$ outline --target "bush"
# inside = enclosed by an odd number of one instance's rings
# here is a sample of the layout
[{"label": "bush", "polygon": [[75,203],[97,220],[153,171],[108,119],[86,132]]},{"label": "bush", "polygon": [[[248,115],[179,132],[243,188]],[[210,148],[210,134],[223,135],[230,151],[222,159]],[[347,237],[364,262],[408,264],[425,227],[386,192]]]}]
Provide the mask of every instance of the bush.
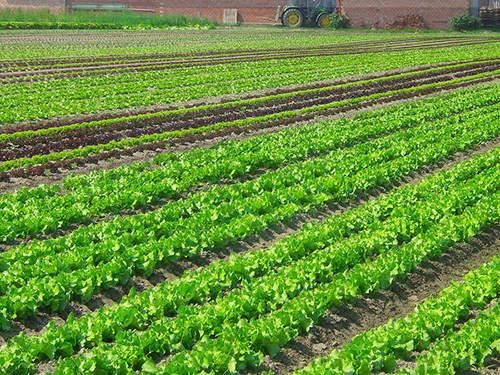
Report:
[{"label": "bush", "polygon": [[338,13],[335,12],[328,16],[331,19],[332,23],[331,22],[331,27],[335,29],[344,29],[349,28],[351,27],[351,23],[349,19],[345,15]]},{"label": "bush", "polygon": [[481,21],[479,18],[469,15],[461,14],[463,15],[458,15],[449,20],[453,30],[461,32],[468,31],[477,30],[482,26]]}]

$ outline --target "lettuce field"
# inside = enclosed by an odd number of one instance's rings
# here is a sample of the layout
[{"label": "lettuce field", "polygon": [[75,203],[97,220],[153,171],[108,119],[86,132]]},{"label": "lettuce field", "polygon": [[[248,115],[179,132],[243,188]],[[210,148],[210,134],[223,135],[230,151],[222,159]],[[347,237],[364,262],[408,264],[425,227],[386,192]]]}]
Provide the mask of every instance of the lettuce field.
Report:
[{"label": "lettuce field", "polygon": [[406,32],[401,33],[243,27],[211,30],[127,31],[0,31],[0,367],[5,374],[386,374],[494,374],[500,371],[500,120],[500,36],[494,33]]}]

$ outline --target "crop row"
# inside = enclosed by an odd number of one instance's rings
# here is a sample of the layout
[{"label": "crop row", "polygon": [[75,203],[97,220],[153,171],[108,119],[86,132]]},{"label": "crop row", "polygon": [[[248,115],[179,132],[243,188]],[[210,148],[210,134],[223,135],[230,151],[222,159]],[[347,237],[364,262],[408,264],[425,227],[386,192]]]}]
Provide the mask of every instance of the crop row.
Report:
[{"label": "crop row", "polygon": [[[436,161],[460,149],[465,149],[499,134],[498,125],[489,125],[498,113],[488,108],[481,115],[481,110],[414,128],[333,153],[328,156],[289,166],[246,183],[214,188],[207,192],[197,193],[175,203],[169,204],[154,212],[129,218],[117,219],[77,230],[70,235],[51,240],[39,241],[17,247],[0,255],[3,267],[0,283],[2,295],[0,299],[5,325],[11,319],[33,314],[42,306],[55,311],[63,309],[71,299],[78,298],[87,301],[99,289],[126,282],[131,275],[139,273],[149,275],[162,263],[197,254],[203,250],[211,250],[260,231],[273,223],[282,221],[298,213],[310,210],[329,202],[341,200],[373,187],[388,183],[422,166]],[[196,238],[192,233],[200,233]]]},{"label": "crop row", "polygon": [[4,142],[13,139],[52,134],[52,133],[91,127],[112,125],[113,124],[130,122],[140,124],[140,120],[150,122],[154,124],[176,120],[184,120],[240,111],[247,108],[258,108],[262,105],[269,106],[291,102],[295,100],[315,96],[324,96],[330,94],[340,93],[344,90],[355,90],[361,87],[373,87],[384,83],[388,80],[392,82],[399,83],[409,80],[414,76],[423,78],[441,74],[443,70],[447,70],[451,73],[464,70],[490,66],[495,64],[498,60],[476,60],[478,61],[449,64],[441,64],[434,68],[417,68],[401,74],[387,73],[377,77],[373,76],[362,80],[345,80],[333,85],[321,83],[293,89],[280,89],[273,93],[245,98],[231,101],[223,100],[216,104],[208,104],[202,103],[184,108],[172,107],[166,110],[133,113],[128,116],[124,116],[109,114],[105,115],[88,117],[83,121],[77,122],[56,120],[34,125],[24,125],[2,130],[0,140]]},{"label": "crop row", "polygon": [[[298,48],[336,44],[347,47],[357,43],[378,42],[382,43],[394,41],[401,39],[411,42],[425,41],[435,37],[439,39],[459,39],[476,37],[480,40],[487,35],[473,35],[443,34],[434,36],[419,34],[385,34],[379,33],[339,35],[338,33],[319,33],[307,36],[303,33],[296,31],[285,33],[281,30],[274,30],[262,31],[258,36],[247,30],[227,30],[219,29],[206,31],[194,30],[131,32],[126,31],[105,33],[91,31],[83,33],[76,33],[64,32],[58,33],[45,31],[35,35],[27,33],[5,33],[4,38],[7,47],[3,59],[8,62],[16,61],[28,63],[46,60],[56,62],[71,61],[75,59],[90,60],[88,59],[107,57],[123,59],[123,55],[138,56],[149,56],[153,54],[193,54],[206,52],[221,53],[236,51],[253,50],[257,51],[277,49],[275,47]],[[29,55],[28,50],[34,52]]]},{"label": "crop row", "polygon": [[[475,320],[470,320],[461,326],[458,332],[449,330],[445,337],[436,341],[432,347],[426,354],[416,356],[416,368],[411,371],[399,371],[400,374],[426,374],[433,370],[442,374],[454,374],[458,371],[466,371],[472,368],[482,368],[487,360],[493,357],[500,360],[500,332],[498,328],[500,325],[500,305],[496,304],[494,307],[483,310]],[[483,300],[477,299],[472,301],[473,307],[478,308],[485,302],[496,296],[498,292],[492,284],[481,285],[482,289],[491,290],[490,294],[485,296]],[[500,268],[497,257],[495,264],[487,265],[491,268],[496,266],[497,270]],[[496,279],[490,274],[488,277],[490,282]]]},{"label": "crop row", "polygon": [[4,85],[9,84],[15,84],[23,82],[33,82],[42,81],[50,79],[61,79],[75,77],[89,77],[110,74],[119,74],[150,71],[162,71],[172,69],[229,64],[233,64],[241,62],[284,60],[316,56],[320,57],[367,53],[394,52],[411,49],[414,50],[436,48],[450,48],[460,46],[466,46],[497,42],[497,40],[480,40],[474,39],[467,41],[453,41],[448,44],[441,42],[437,45],[432,44],[416,44],[408,45],[404,43],[398,48],[392,45],[388,48],[383,47],[374,49],[370,48],[360,48],[344,50],[338,48],[338,46],[297,52],[278,52],[275,54],[264,54],[262,57],[257,54],[246,54],[242,57],[235,56],[227,57],[213,57],[202,59],[190,59],[186,61],[179,60],[167,61],[157,61],[150,63],[132,63],[128,62],[120,65],[102,66],[87,68],[60,68],[49,70],[45,70],[38,74],[32,72],[0,74],[0,84]]},{"label": "crop row", "polygon": [[[313,57],[304,57],[299,65],[292,61],[283,60],[278,66],[271,61],[251,62],[188,68],[169,70],[167,75],[164,71],[76,78],[0,87],[0,103],[3,109],[0,122],[13,122],[36,118],[45,118],[73,113],[83,113],[102,110],[179,101],[226,94],[244,93],[257,89],[276,87],[276,79],[281,85],[300,84],[349,75],[439,62],[460,61],[482,57],[496,57],[497,45],[493,43],[483,45],[480,57],[474,50],[464,46],[445,49],[424,49],[418,54],[408,51],[392,52],[372,54],[356,54],[340,56]],[[339,66],[332,74],[331,65]]]},{"label": "crop row", "polygon": [[[107,172],[102,171],[76,177],[71,175],[62,181],[62,188],[71,191],[63,195],[59,194],[61,187],[57,185],[22,190],[13,194],[4,194],[0,201],[2,212],[0,230],[1,240],[5,242],[15,238],[51,232],[76,222],[87,222],[92,218],[123,209],[136,209],[148,204],[156,204],[160,198],[177,199],[179,195],[205,183],[215,183],[222,179],[229,179],[254,173],[260,168],[274,170],[285,164],[297,163],[313,156],[321,156],[338,149],[420,124],[441,119],[483,107],[487,108],[499,102],[498,89],[494,86],[465,92],[458,92],[438,97],[359,115],[354,120],[342,120],[326,123],[322,122],[301,127],[291,128],[276,134],[264,135],[237,142],[225,142],[209,149],[201,148],[182,153],[169,153],[158,156],[153,161],[162,167],[147,171],[148,164],[125,166]],[[38,217],[33,221],[32,214],[36,212]],[[402,119],[401,112],[407,117]]]},{"label": "crop row", "polygon": [[[55,311],[65,308],[70,299],[79,298],[86,302],[99,288],[126,282],[130,275],[138,273],[149,275],[159,264],[183,257],[196,255],[202,250],[211,250],[264,229],[273,222],[279,222],[299,212],[344,195],[355,186],[362,190],[367,181],[361,176],[349,186],[344,188],[339,176],[326,177],[333,167],[339,173],[358,177],[357,171],[381,162],[383,176],[388,162],[404,150],[410,152],[409,146],[413,143],[413,150],[421,142],[401,142],[397,135],[355,146],[349,154],[362,153],[360,160],[353,162],[343,152],[286,168],[247,183],[212,189],[207,193],[201,192],[179,201],[164,206],[158,211],[128,219],[115,220],[75,231],[71,235],[15,248],[13,252],[1,254],[6,268],[0,277],[1,293],[0,302],[5,318],[25,317],[36,312],[39,306],[46,306]],[[381,154],[368,159],[363,154],[377,151]],[[396,142],[403,143],[400,147],[385,151]],[[421,131],[421,138],[429,137],[429,131]],[[443,136],[440,130],[433,139],[437,140]],[[324,176],[325,182],[318,182],[317,176]],[[196,238],[192,233],[204,233]]]},{"label": "crop row", "polygon": [[[386,325],[365,332],[357,336],[339,352],[335,350],[329,356],[315,361],[304,369],[294,374],[343,374],[347,371],[355,373],[369,373],[382,370],[391,373],[396,367],[396,358],[406,358],[415,351],[429,350],[426,354],[417,356],[417,369],[402,371],[398,373],[427,374],[431,373],[454,374],[460,370],[468,370],[473,365],[482,365],[484,359],[492,355],[498,344],[499,335],[497,326],[500,315],[498,306],[481,313],[476,320],[466,322],[457,333],[453,331],[457,323],[467,319],[471,310],[476,309],[483,310],[486,303],[500,294],[500,258],[496,258],[464,276],[462,283],[456,283],[440,292],[439,298],[434,296],[427,299],[421,304],[417,305],[413,314],[401,319],[389,321]],[[469,217],[472,227],[480,225],[482,218]],[[436,340],[430,349],[431,343]]]},{"label": "crop row", "polygon": [[431,43],[472,41],[478,39],[468,39],[464,37],[443,37],[439,38],[400,39],[394,40],[373,40],[358,42],[350,42],[338,43],[327,45],[316,45],[313,47],[308,46],[259,49],[236,49],[221,51],[202,51],[170,53],[159,53],[124,55],[103,55],[88,57],[74,57],[31,59],[23,59],[3,60],[0,64],[0,70],[4,71],[27,70],[35,70],[55,68],[62,68],[80,66],[91,66],[119,64],[129,62],[154,62],[160,60],[171,59],[210,58],[235,56],[242,55],[273,54],[295,52],[305,52],[335,48],[341,50],[349,50],[362,48],[373,48],[411,43],[412,44]]},{"label": "crop row", "polygon": [[[477,208],[465,209],[463,216],[456,216],[416,237],[410,244],[391,248],[371,262],[356,265],[348,272],[334,275],[331,283],[319,288],[301,292],[297,298],[285,301],[281,308],[259,319],[246,321],[243,317],[233,325],[224,325],[220,333],[213,340],[206,337],[195,344],[191,350],[179,353],[158,369],[159,373],[168,374],[183,373],[188,374],[202,371],[223,373],[227,371],[242,369],[249,365],[255,365],[262,356],[262,351],[266,350],[271,356],[275,355],[279,347],[283,346],[302,332],[306,332],[324,313],[327,309],[344,301],[354,299],[358,293],[366,293],[390,286],[396,277],[404,277],[423,261],[436,256],[446,249],[443,242],[449,245],[454,243],[453,238],[466,242],[470,235],[474,235],[483,227],[499,219],[498,208],[500,195],[496,194],[479,203]],[[233,345],[227,346],[228,341]]]},{"label": "crop row", "polygon": [[[64,139],[89,135],[114,132],[132,129],[138,131],[142,129],[146,134],[204,126],[219,122],[230,121],[292,110],[297,110],[317,105],[343,101],[389,91],[418,86],[481,74],[498,70],[499,64],[498,60],[476,63],[464,63],[451,67],[442,67],[366,80],[353,83],[302,90],[293,91],[276,95],[267,95],[256,98],[211,105],[203,105],[181,110],[171,110],[145,115],[121,117],[114,120],[105,120],[70,124],[63,126],[46,128],[35,131],[17,131],[11,135],[5,134],[0,135],[0,149],[11,148],[15,147],[16,152],[21,147],[43,143],[52,143]],[[137,136],[143,133],[126,132],[127,136]],[[168,126],[167,123],[175,123],[175,127]],[[269,108],[264,112],[262,108]],[[192,121],[199,120],[199,124]]]},{"label": "crop row", "polygon": [[[100,358],[107,349],[112,350],[112,345],[102,343],[117,340],[117,346],[136,335],[138,339],[129,343],[131,349],[120,354],[121,361],[131,360],[137,347],[159,353],[184,350],[196,336],[196,327],[216,324],[211,315],[200,315],[201,319],[193,319],[193,325],[184,327],[190,334],[185,336],[181,330],[168,337],[161,334],[170,327],[163,316],[175,314],[180,323],[200,312],[231,302],[243,292],[236,289],[229,293],[227,299],[215,297],[240,284],[249,293],[256,292],[255,297],[242,304],[232,305],[241,308],[249,307],[246,313],[269,320],[265,310],[278,308],[288,300],[297,301],[293,296],[304,297],[304,293],[317,293],[324,296],[326,287],[336,285],[328,294],[338,302],[354,296],[359,292],[355,285],[345,282],[350,278],[364,288],[389,285],[394,273],[404,271],[394,266],[405,253],[405,248],[399,249],[397,245],[408,247],[412,244],[423,250],[429,239],[438,239],[440,249],[459,239],[436,235],[433,225],[448,225],[450,218],[469,207],[479,204],[484,194],[493,196],[498,182],[500,150],[496,149],[483,155],[479,155],[448,170],[427,178],[415,185],[406,185],[366,204],[326,220],[321,224],[307,225],[296,235],[286,238],[265,250],[249,252],[241,256],[233,256],[226,262],[222,260],[172,282],[165,282],[138,295],[133,292],[119,304],[105,308],[76,320],[70,315],[65,325],[55,327],[52,323],[41,336],[16,336],[0,352],[0,362],[4,369],[23,373],[33,366],[36,361],[70,356],[81,348],[96,346],[93,355],[68,360],[62,364],[71,367],[82,361],[92,365],[92,358]],[[254,331],[258,342],[247,346],[245,353],[259,343],[273,354],[284,342],[262,342],[269,333],[273,341],[283,330],[271,330]],[[311,325],[311,317],[304,314],[320,314],[323,304],[317,313],[312,306],[299,309],[288,315],[288,324],[298,324],[306,328]],[[385,255],[387,272],[376,267],[385,264],[379,260],[364,266],[355,266],[352,271],[337,274],[330,284],[331,273],[353,265],[379,252]],[[116,371],[112,366],[120,359],[109,356],[102,362],[95,360],[94,365]],[[251,358],[235,356],[238,369]],[[288,282],[272,288],[280,273]],[[187,307],[192,303],[202,303],[213,298],[213,303],[199,307]],[[308,265],[325,276],[308,275]],[[421,241],[410,241],[414,237],[419,238],[429,231],[433,233]],[[174,341],[164,343],[155,339],[155,334]],[[141,358],[134,364],[140,366],[148,359]],[[251,309],[247,303],[257,303],[259,308]],[[398,255],[395,263],[391,261],[394,250]],[[131,333],[130,329],[138,329],[145,332]],[[363,271],[372,276],[365,281]],[[240,328],[248,328],[244,318]],[[378,276],[380,282],[369,283]],[[300,274],[301,283],[294,282]],[[179,357],[174,357],[173,363],[178,363]],[[207,353],[213,352],[215,347],[210,347]],[[351,237],[352,244],[348,241],[343,237]],[[258,356],[253,363],[258,365]]]},{"label": "crop row", "polygon": [[64,129],[72,129],[82,127],[89,123],[97,124],[101,121],[114,119],[116,122],[125,121],[130,121],[138,119],[147,119],[162,116],[187,114],[212,110],[217,108],[221,110],[228,107],[254,105],[262,101],[265,102],[272,99],[285,99],[290,96],[301,95],[306,95],[315,93],[320,96],[321,91],[333,89],[337,86],[346,89],[355,85],[375,83],[387,79],[403,78],[424,71],[428,73],[433,73],[438,72],[443,69],[459,69],[470,65],[486,63],[494,63],[496,59],[478,59],[473,61],[457,62],[435,64],[433,68],[424,66],[408,68],[405,73],[397,74],[390,72],[379,73],[375,75],[369,75],[362,80],[346,78],[335,83],[334,85],[326,83],[312,83],[298,87],[290,88],[281,88],[268,92],[267,97],[260,94],[256,95],[248,95],[243,97],[238,100],[232,100],[222,99],[219,103],[213,104],[208,104],[203,102],[193,105],[189,105],[182,108],[174,106],[170,106],[166,109],[161,110],[157,109],[130,111],[128,116],[111,113],[95,115],[82,116],[84,119],[79,121],[58,119],[36,124],[23,125],[19,125],[15,127],[0,129],[1,139],[3,141],[10,138],[4,134],[21,133],[32,131],[29,136],[36,134],[49,134],[42,132],[36,132],[36,130],[72,126]]},{"label": "crop row", "polygon": [[[182,53],[187,54],[208,51],[224,53],[226,51],[274,49],[278,46],[283,46],[284,35],[282,30],[273,30],[263,31],[258,35],[248,30],[228,30],[219,29],[206,31],[195,30],[159,31],[149,30],[145,32],[111,32],[107,33],[90,31],[84,33],[44,31],[36,34],[32,33],[4,33],[5,52],[2,56],[10,62],[14,60],[25,62],[44,60],[66,60],[70,61],[76,58],[90,59],[105,56],[123,58],[123,55],[138,56],[157,54],[171,54]],[[348,45],[356,42],[365,43],[369,40],[376,41],[404,39],[408,41],[426,39],[430,36],[419,34],[383,34],[379,33],[340,35],[336,33],[325,33],[309,35],[294,31],[287,34],[287,47],[309,47],[313,45],[322,45],[337,44]],[[451,37],[461,39],[463,35],[442,35],[438,37]]]},{"label": "crop row", "polygon": [[[168,71],[159,71],[124,73],[117,76],[105,74],[99,76],[74,78],[63,80],[34,82],[0,88],[0,92],[4,93],[7,103],[20,94],[35,94],[42,89],[48,94],[68,88],[73,88],[72,92],[67,92],[68,98],[74,100],[83,99],[88,96],[78,89],[85,89],[95,97],[101,97],[103,92],[112,92],[116,95],[125,95],[148,91],[150,95],[157,95],[168,89],[205,85],[213,86],[220,82],[220,75],[230,78],[236,83],[259,77],[268,77],[272,75],[280,76],[282,81],[291,74],[301,72],[306,76],[310,74],[316,75],[324,71],[329,64],[334,63],[327,60],[335,59],[336,56],[325,56],[321,64],[318,56],[303,57],[303,70],[298,70],[297,65],[288,60],[279,65],[283,68],[278,72],[270,61],[254,62],[236,62],[226,65],[215,65],[204,67],[196,66],[189,68],[175,69]],[[335,76],[345,76],[344,70],[349,69],[347,75],[351,74],[351,70],[361,62],[368,60],[368,56],[358,54],[343,57],[355,66],[340,66],[335,72]],[[386,63],[394,59],[393,54],[402,54],[401,59],[407,52],[380,53],[386,55]],[[484,45],[485,52],[490,49],[490,45]],[[97,83],[108,87],[95,87]],[[429,54],[434,50],[423,50]],[[373,58],[376,54],[366,54]],[[261,69],[257,73],[254,69]],[[185,73],[182,77],[178,73]],[[488,53],[484,52],[487,58]]]},{"label": "crop row", "polygon": [[[446,74],[452,74],[456,78],[472,76],[498,70],[497,63],[469,71],[459,73],[454,69],[450,71],[428,73],[409,78],[401,78],[346,88],[337,88],[330,90],[326,90],[316,94],[298,95],[284,99],[274,99],[256,104],[248,105],[243,109],[241,105],[223,108],[221,112],[213,109],[209,112],[216,113],[210,116],[207,112],[195,112],[194,115],[203,115],[208,117],[192,117],[187,114],[155,117],[137,121],[130,121],[107,125],[73,128],[73,129],[50,134],[34,135],[28,138],[13,138],[0,143],[0,160],[5,161],[72,150],[90,145],[108,144],[112,141],[116,142],[123,139],[138,138],[144,135],[160,134],[164,133],[208,127],[214,124],[220,124],[254,118],[261,118],[278,113],[285,113],[315,106],[332,103],[349,104],[349,100],[366,97],[390,91],[446,81],[452,78]],[[432,78],[418,80],[428,76]]]},{"label": "crop row", "polygon": [[[371,106],[411,98],[420,95],[428,95],[443,90],[460,89],[475,84],[482,84],[491,80],[490,76],[451,84],[447,86],[432,87],[416,91],[409,91],[393,95],[362,101],[356,100],[354,103],[322,110],[316,113],[293,116],[265,122],[242,125],[241,123],[218,130],[203,129],[199,131],[193,129],[184,133],[176,138],[169,139],[165,141],[155,141],[140,143],[131,147],[126,147],[120,143],[115,147],[106,144],[97,154],[85,152],[81,153],[75,150],[77,155],[88,155],[83,157],[71,155],[64,159],[53,162],[46,159],[41,155],[31,159],[21,160],[31,166],[36,158],[40,164],[27,167],[22,167],[0,172],[0,181],[7,181],[12,177],[18,177],[22,178],[43,175],[49,172],[57,172],[61,169],[70,169],[88,164],[94,164],[101,160],[108,160],[122,156],[128,156],[141,151],[163,149],[168,145],[190,143],[198,141],[204,141],[221,137],[280,126],[288,126],[297,122],[309,120],[319,116],[327,116]],[[106,149],[110,151],[101,151]]]},{"label": "crop row", "polygon": [[[428,95],[443,90],[460,89],[475,84],[487,83],[492,79],[488,76],[485,77],[451,84],[447,86],[442,86],[413,91],[361,101],[357,100],[353,103],[323,110],[313,113],[288,117],[266,122],[245,124],[239,123],[235,125],[217,130],[204,129],[200,132],[195,129],[188,131],[177,137],[163,141],[155,141],[140,143],[134,146],[125,146],[120,143],[116,145],[106,145],[100,149],[98,154],[93,154],[87,150],[83,152],[75,151],[79,156],[60,154],[66,158],[55,161],[48,161],[50,156],[24,160],[21,163],[33,166],[14,168],[10,170],[0,172],[0,181],[7,181],[12,177],[18,177],[22,178],[43,175],[49,172],[57,172],[61,169],[72,169],[77,166],[97,163],[101,160],[108,160],[122,156],[128,156],[141,151],[163,149],[168,145],[182,144],[208,140],[251,131],[290,125],[302,121],[311,120],[318,116],[328,116],[375,105],[412,98],[421,95]],[[41,164],[33,165],[34,159]]]},{"label": "crop row", "polygon": [[[241,127],[292,118],[297,121],[304,120],[329,110],[361,103],[368,100],[393,97],[400,94],[419,94],[427,90],[443,89],[452,85],[476,82],[480,80],[492,80],[500,71],[492,67],[483,68],[486,72],[470,76],[466,73],[464,77],[445,80],[450,77],[432,78],[418,86],[406,88],[405,84],[395,85],[402,88],[386,92],[383,87],[361,92],[359,98],[355,93],[346,94],[350,99],[335,101],[343,98],[338,95],[331,98],[325,98],[313,99],[301,104],[286,104],[281,107],[256,110],[239,115],[235,113],[220,117],[223,122],[216,122],[219,117],[193,119],[170,124],[156,126],[104,134],[98,134],[85,136],[84,133],[99,130],[95,128],[72,131],[72,136],[75,132],[79,137],[46,144],[41,143],[16,150],[2,152],[4,158],[20,158],[16,160],[8,160],[0,164],[0,170],[7,170],[78,157],[86,157],[92,154],[98,154],[103,150],[109,151],[117,148],[121,149],[181,137],[187,134],[198,134],[237,126]],[[52,153],[50,151],[89,144],[82,148]],[[299,116],[293,108],[306,107],[298,110]],[[124,126],[119,124],[110,126],[111,128]],[[49,143],[51,136],[40,136],[47,139]],[[224,122],[224,120],[235,118],[235,120]],[[242,115],[245,119],[236,119]],[[249,114],[255,116],[247,118]]]},{"label": "crop row", "polygon": [[[0,64],[1,70],[5,71],[14,70],[30,70],[66,67],[122,63],[127,61],[140,62],[151,62],[159,60],[172,59],[214,57],[220,57],[247,54],[268,53],[272,54],[281,51],[289,51],[294,52],[326,47],[326,45],[322,45],[317,47],[283,47],[278,49],[274,48],[262,49],[235,49],[220,51],[215,50],[183,52],[160,53],[136,54],[130,54],[124,55],[116,54],[100,55],[88,57],[78,56],[53,58],[21,59],[3,60]],[[363,46],[377,46],[381,44],[388,45],[395,43],[399,43],[399,40],[375,40],[371,41],[363,41]],[[358,43],[337,43],[334,45],[344,48],[351,48],[361,44],[359,41]],[[418,39],[421,41],[434,41],[448,40],[449,38],[430,39]]]},{"label": "crop row", "polygon": [[[296,261],[268,276],[264,276],[257,280],[243,282],[241,287],[230,292],[226,296],[202,307],[193,306],[181,310],[175,318],[167,317],[154,322],[142,333],[129,332],[118,335],[115,343],[110,345],[104,343],[100,347],[90,350],[83,356],[61,361],[57,374],[98,364],[100,369],[109,373],[125,368],[132,370],[143,364],[145,359],[152,356],[177,355],[164,367],[168,374],[178,365],[185,368],[201,362],[197,346],[206,347],[210,345],[210,341],[231,342],[237,347],[255,350],[264,350],[274,357],[280,347],[297,334],[296,330],[307,330],[317,318],[314,305],[306,300],[311,316],[301,320],[299,311],[291,315],[275,333],[276,321],[265,314],[285,316],[277,312],[288,304],[300,304],[304,294],[328,283],[333,277],[363,264],[368,257],[387,256],[392,252],[402,253],[429,232],[434,233],[445,222],[473,208],[481,199],[495,194],[500,185],[497,181],[500,174],[500,167],[496,166],[462,184],[454,185],[431,200],[417,202],[386,218],[385,222],[370,225],[369,229]],[[379,284],[361,284],[360,289],[364,292],[388,286],[392,281],[377,269],[372,279],[379,280]],[[219,367],[212,368],[223,372],[230,361],[226,362],[231,351],[226,349],[226,355],[217,360]],[[243,369],[247,361],[236,358],[236,367],[231,370]],[[208,350],[215,354],[223,347],[212,342]],[[350,286],[339,283],[337,287],[348,289],[347,299],[352,296]],[[246,352],[251,357],[257,361],[259,354]],[[188,353],[194,347],[195,354]],[[496,193],[496,203],[500,197]],[[499,212],[492,219],[499,217]]]}]

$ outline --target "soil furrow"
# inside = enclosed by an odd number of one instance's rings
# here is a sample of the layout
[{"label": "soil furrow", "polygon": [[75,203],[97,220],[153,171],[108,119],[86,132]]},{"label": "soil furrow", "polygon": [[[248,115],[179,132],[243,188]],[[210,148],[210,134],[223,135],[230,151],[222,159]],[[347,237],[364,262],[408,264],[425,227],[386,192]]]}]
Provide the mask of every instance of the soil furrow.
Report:
[{"label": "soil furrow", "polygon": [[[309,57],[342,56],[342,55],[372,53],[397,52],[410,49],[415,50],[424,49],[449,48],[465,46],[481,45],[487,43],[497,43],[497,40],[475,40],[473,41],[434,45],[412,45],[397,47],[377,49],[363,49],[344,51],[346,52],[336,50],[331,52],[326,51],[316,52],[307,52],[291,54],[282,53],[272,56],[235,57],[227,59],[209,59],[196,62],[190,62],[192,61],[168,63],[160,67],[143,67],[140,69],[135,69],[131,68],[127,65],[98,67],[93,69],[68,69],[72,73],[79,73],[77,78],[114,74],[112,75],[120,74],[141,72],[174,69],[193,67],[198,67],[259,61],[278,60]],[[58,74],[59,70],[42,71],[38,74],[47,75],[39,78],[30,72],[24,73],[13,73],[2,76],[0,73],[0,84],[4,85],[22,83],[71,78],[75,78],[74,74],[66,75],[63,72]],[[24,76],[29,76],[34,78],[26,79],[10,79]],[[111,69],[102,73],[99,70]],[[99,72],[92,73],[91,70],[98,70]]]},{"label": "soil furrow", "polygon": [[[238,242],[234,245],[202,253],[194,258],[170,263],[158,269],[148,278],[137,276],[132,277],[125,286],[109,288],[96,295],[86,304],[72,301],[66,309],[56,314],[42,311],[26,319],[13,321],[11,331],[7,333],[0,333],[0,346],[8,340],[23,331],[28,335],[37,335],[43,333],[48,322],[54,320],[56,325],[63,324],[71,311],[77,318],[105,306],[109,306],[120,301],[134,286],[139,292],[157,285],[165,280],[171,280],[182,275],[187,270],[195,270],[219,259],[226,259],[231,254],[242,254],[249,250],[266,248],[280,239],[298,232],[304,223],[315,221],[320,222],[327,218],[363,204],[368,201],[406,184],[414,184],[424,178],[444,169],[448,169],[465,160],[494,148],[500,146],[500,137],[467,152],[461,152],[435,165],[425,167],[394,183],[385,188],[381,187],[361,195],[352,201],[327,205],[317,210],[317,215],[297,215],[291,222],[271,226],[264,231]],[[345,327],[329,324],[328,316],[312,330],[308,337],[299,337],[296,341],[280,351],[277,357],[273,359],[266,358],[262,370],[271,369],[280,374],[302,367],[311,360],[329,352],[329,348],[345,344],[355,335],[366,329],[359,318]],[[393,300],[383,297],[398,289],[398,283],[388,291],[382,291],[371,297],[360,297],[355,306],[354,315],[368,311],[370,315],[366,318],[368,322],[382,316],[378,298],[382,296],[384,303],[396,306],[389,311],[398,311],[401,316],[408,314],[408,301],[398,304],[399,294],[395,294]],[[462,245],[450,250],[453,259],[465,259],[466,264],[479,265],[491,257],[497,247],[500,249],[500,228],[495,227],[490,230],[486,230],[476,237],[482,240],[492,250],[488,252],[477,252],[481,256],[473,258],[468,255],[470,251],[453,253],[460,250]],[[345,310],[345,318],[340,314],[338,319],[343,322],[348,319],[351,307],[343,306],[342,310],[330,312],[335,317]],[[434,276],[439,275],[437,292],[446,286],[440,280],[444,270],[437,269]],[[49,371],[53,363],[42,362],[38,367],[41,372]],[[317,347],[322,350],[313,350],[309,344],[325,344]],[[417,279],[408,288],[418,284],[419,271],[417,271]],[[460,265],[450,264],[451,269],[459,269]],[[423,284],[419,291],[426,291],[427,285]],[[312,335],[316,335],[318,339],[308,339]],[[286,356],[293,353],[293,361]],[[395,308],[400,305],[404,308],[400,311]],[[423,265],[423,272],[430,267]],[[420,299],[414,298],[413,306]],[[384,317],[378,324],[385,324]],[[431,269],[436,266],[431,261]],[[405,280],[413,280],[411,275]],[[447,259],[446,253],[441,259]],[[438,265],[442,260],[434,262]],[[463,244],[465,248],[470,245]],[[369,328],[377,325],[371,324]],[[366,310],[366,305],[371,308]]]},{"label": "soil furrow", "polygon": [[497,224],[481,232],[467,243],[460,243],[451,248],[438,259],[427,262],[421,265],[404,279],[396,281],[388,290],[381,290],[371,295],[358,297],[355,302],[349,305],[344,304],[338,308],[333,308],[313,327],[307,335],[300,336],[281,350],[276,357],[272,358],[266,356],[260,370],[265,371],[272,370],[278,375],[285,374],[304,367],[314,359],[328,355],[334,349],[340,349],[351,341],[353,337],[367,330],[385,324],[390,319],[398,319],[412,313],[417,303],[421,303],[427,298],[433,295],[438,295],[441,290],[449,286],[450,281],[459,281],[468,272],[489,261],[500,253],[500,226]]},{"label": "soil furrow", "polygon": [[384,40],[371,40],[360,42],[349,42],[332,44],[316,45],[313,47],[287,47],[263,49],[250,49],[219,51],[207,51],[183,53],[163,53],[141,54],[111,54],[102,56],[82,57],[44,58],[26,60],[20,59],[0,60],[0,68],[23,67],[34,69],[39,65],[57,65],[63,63],[69,64],[76,63],[84,63],[97,64],[116,61],[125,60],[129,61],[154,59],[158,60],[172,58],[207,58],[244,55],[263,54],[270,54],[282,52],[304,52],[336,48],[355,48],[375,46],[376,47],[382,44],[387,46],[405,44],[435,43],[460,42],[471,40],[478,40],[462,37],[448,37],[436,38],[435,38]]}]

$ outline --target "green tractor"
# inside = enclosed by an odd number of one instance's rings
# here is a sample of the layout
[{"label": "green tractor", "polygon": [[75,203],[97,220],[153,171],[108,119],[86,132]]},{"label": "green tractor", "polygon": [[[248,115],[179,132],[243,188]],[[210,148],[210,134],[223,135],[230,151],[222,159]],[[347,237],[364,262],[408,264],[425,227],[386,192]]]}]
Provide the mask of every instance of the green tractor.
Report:
[{"label": "green tractor", "polygon": [[331,20],[328,16],[335,12],[340,12],[340,0],[288,0],[287,5],[283,7],[282,12],[278,6],[276,17],[276,21],[280,20],[284,26],[296,28],[300,27],[305,24],[313,25],[314,24],[321,28],[325,28],[331,26]]}]

